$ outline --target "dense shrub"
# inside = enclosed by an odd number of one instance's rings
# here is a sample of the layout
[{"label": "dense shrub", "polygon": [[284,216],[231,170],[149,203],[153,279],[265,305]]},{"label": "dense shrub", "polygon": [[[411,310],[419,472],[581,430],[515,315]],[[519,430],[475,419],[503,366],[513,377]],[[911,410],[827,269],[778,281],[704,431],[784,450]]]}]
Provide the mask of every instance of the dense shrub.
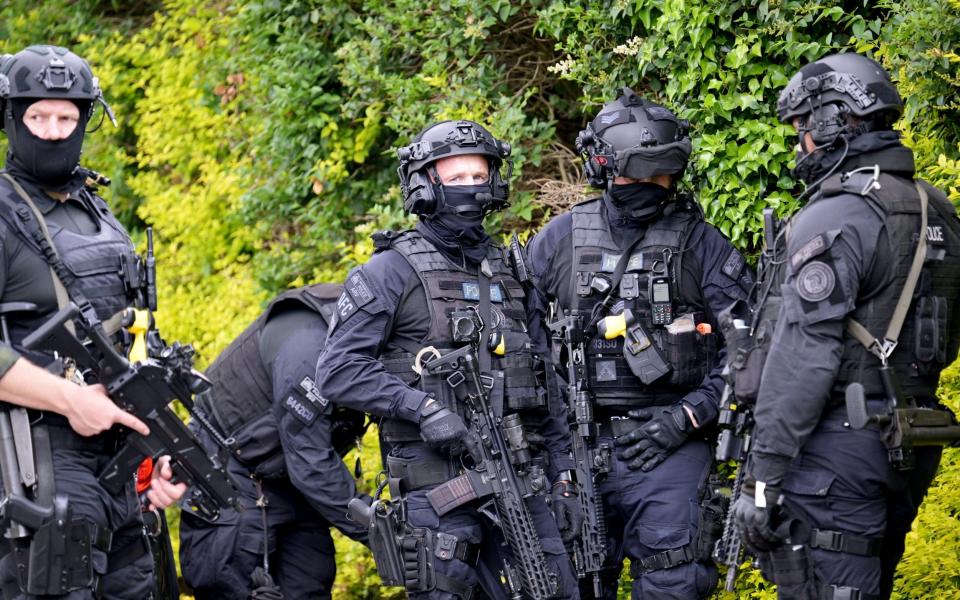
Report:
[{"label": "dense shrub", "polygon": [[[160,283],[160,326],[169,338],[195,342],[208,362],[258,313],[264,299],[287,287],[320,280],[335,280],[370,254],[369,232],[410,222],[400,211],[393,150],[435,118],[473,118],[514,145],[513,206],[490,223],[495,231],[528,231],[584,193],[572,141],[589,116],[622,84],[675,108],[693,123],[695,154],[684,185],[696,191],[710,220],[744,250],[756,250],[761,208],[773,204],[782,214],[794,211],[793,132],[778,123],[773,110],[778,92],[798,66],[831,51],[855,49],[873,54],[892,71],[907,102],[900,126],[923,174],[960,201],[960,56],[960,0],[859,2],[779,0],[607,0],[603,2],[476,0],[330,0],[169,0],[133,3],[110,0],[10,0],[0,4],[0,54],[40,41],[68,45],[90,60],[122,122],[116,131],[108,125],[89,137],[84,161],[115,180],[106,197],[141,244],[145,225],[156,227]],[[960,508],[960,462],[950,450],[911,535],[896,586],[900,598],[960,598],[957,513]],[[338,536],[338,597],[400,597],[398,590],[378,589],[372,562],[360,546]],[[749,568],[739,579],[736,597],[771,598],[774,592]],[[362,453],[365,489],[372,490],[379,461],[375,437],[368,434]],[[955,366],[943,378],[943,397],[958,409],[960,376]]]}]

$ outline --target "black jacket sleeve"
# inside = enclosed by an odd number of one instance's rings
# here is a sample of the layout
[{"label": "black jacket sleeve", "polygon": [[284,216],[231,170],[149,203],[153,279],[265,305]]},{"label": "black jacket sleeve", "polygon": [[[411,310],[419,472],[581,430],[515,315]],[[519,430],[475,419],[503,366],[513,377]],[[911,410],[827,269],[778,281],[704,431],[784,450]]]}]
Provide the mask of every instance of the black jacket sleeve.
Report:
[{"label": "black jacket sleeve", "polygon": [[353,477],[332,444],[332,421],[333,405],[327,400],[316,395],[312,380],[316,358],[323,349],[327,325],[319,315],[306,309],[297,309],[283,312],[271,317],[264,327],[260,340],[261,356],[271,375],[273,387],[273,408],[278,424],[280,440],[289,477],[314,509],[329,523],[351,538],[366,543],[367,529],[346,518],[347,504],[352,498],[365,496],[357,491]]}]

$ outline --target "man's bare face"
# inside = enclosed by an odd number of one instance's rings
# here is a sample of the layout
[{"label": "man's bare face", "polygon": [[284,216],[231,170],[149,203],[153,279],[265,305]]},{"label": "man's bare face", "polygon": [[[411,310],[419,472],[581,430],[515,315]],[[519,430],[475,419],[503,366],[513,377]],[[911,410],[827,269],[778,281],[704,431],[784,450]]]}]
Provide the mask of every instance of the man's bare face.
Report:
[{"label": "man's bare face", "polygon": [[80,110],[72,101],[59,99],[42,99],[30,105],[26,110],[23,117],[23,122],[32,134],[41,139],[49,141],[56,141],[68,138],[75,130],[78,125],[80,117]]}]

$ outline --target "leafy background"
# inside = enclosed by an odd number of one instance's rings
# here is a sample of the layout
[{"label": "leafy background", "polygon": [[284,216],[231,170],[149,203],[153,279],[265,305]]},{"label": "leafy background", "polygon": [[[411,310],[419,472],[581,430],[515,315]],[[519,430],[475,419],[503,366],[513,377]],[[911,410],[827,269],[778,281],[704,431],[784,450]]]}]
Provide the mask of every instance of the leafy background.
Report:
[{"label": "leafy background", "polygon": [[[142,246],[147,224],[156,230],[161,308],[157,318],[167,338],[194,342],[208,362],[259,313],[265,300],[282,289],[311,282],[339,280],[371,252],[370,232],[409,223],[400,210],[393,150],[435,118],[474,118],[514,145],[513,205],[490,223],[496,232],[528,232],[584,193],[572,140],[591,114],[623,84],[676,109],[694,125],[695,155],[685,184],[696,191],[710,220],[749,254],[758,248],[761,208],[774,205],[782,214],[792,211],[793,132],[776,121],[773,108],[779,91],[796,68],[829,52],[851,49],[872,54],[892,72],[906,100],[906,114],[898,126],[916,153],[921,173],[960,203],[960,0],[805,1],[655,0],[578,2],[543,0],[217,0],[0,0],[0,52],[14,52],[31,42],[66,45],[90,60],[122,124],[117,129],[106,125],[88,138],[84,162],[115,181],[105,196]],[[895,598],[960,598],[960,456],[947,450],[938,478],[908,539],[908,550],[899,570]],[[362,547],[338,536],[338,598],[400,597],[397,589],[380,588],[371,559]],[[718,593],[717,597],[774,598],[755,570],[744,570],[735,595]],[[960,372],[956,365],[943,374],[942,397],[960,409]],[[379,467],[374,436],[368,435],[362,456],[369,488]]]}]

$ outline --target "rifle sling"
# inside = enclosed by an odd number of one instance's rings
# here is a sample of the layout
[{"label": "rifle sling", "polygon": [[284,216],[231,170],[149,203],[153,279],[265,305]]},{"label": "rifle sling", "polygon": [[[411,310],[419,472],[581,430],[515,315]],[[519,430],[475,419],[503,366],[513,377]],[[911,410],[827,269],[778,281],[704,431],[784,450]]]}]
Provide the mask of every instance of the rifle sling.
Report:
[{"label": "rifle sling", "polygon": [[[44,239],[49,250],[40,253],[49,266],[57,301],[58,309],[63,309],[70,303],[71,298],[80,306],[89,303],[85,296],[77,287],[74,279],[70,276],[58,252],[47,227],[44,217],[23,187],[8,173],[4,172],[1,175],[10,182],[14,189],[30,210],[36,223],[23,220],[28,229],[32,224],[40,235]],[[123,315],[122,311],[101,322],[108,337],[112,337],[122,327],[121,323]],[[71,333],[75,334],[74,324],[68,321],[65,326]]]},{"label": "rifle sling", "polygon": [[900,295],[883,339],[876,338],[859,322],[851,318],[845,320],[846,330],[885,364],[889,356],[896,347],[901,330],[910,306],[915,288],[921,272],[926,255],[927,241],[926,237],[928,218],[928,197],[926,191],[916,180],[914,184],[919,194],[921,209],[921,224],[917,246],[906,281]]}]

